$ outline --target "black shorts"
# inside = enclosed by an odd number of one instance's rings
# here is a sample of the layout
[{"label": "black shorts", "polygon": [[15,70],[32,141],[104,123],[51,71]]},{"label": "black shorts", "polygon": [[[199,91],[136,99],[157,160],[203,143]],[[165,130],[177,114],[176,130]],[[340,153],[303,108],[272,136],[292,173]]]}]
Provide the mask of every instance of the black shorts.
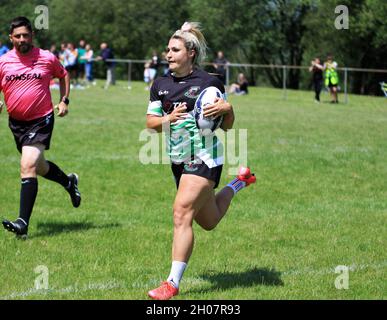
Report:
[{"label": "black shorts", "polygon": [[333,84],[329,81],[328,87],[331,88],[336,87],[339,85],[337,84]]},{"label": "black shorts", "polygon": [[69,65],[65,67],[66,71],[70,72],[74,71],[78,71],[78,64],[73,64],[75,65]]},{"label": "black shorts", "polygon": [[173,162],[171,167],[173,172],[177,189],[179,186],[180,179],[183,174],[190,174],[200,176],[215,182],[214,189],[218,187],[220,181],[222,169],[222,165],[216,167],[210,168],[203,162],[199,163],[194,163],[190,162],[192,163],[188,163],[174,164]]},{"label": "black shorts", "polygon": [[46,150],[49,150],[50,146],[50,142],[54,125],[54,114],[53,112],[45,116],[29,121],[22,121],[10,118],[9,119],[9,127],[13,133],[16,145],[19,152],[21,153],[23,146],[29,145],[33,145],[39,143],[44,145]]}]

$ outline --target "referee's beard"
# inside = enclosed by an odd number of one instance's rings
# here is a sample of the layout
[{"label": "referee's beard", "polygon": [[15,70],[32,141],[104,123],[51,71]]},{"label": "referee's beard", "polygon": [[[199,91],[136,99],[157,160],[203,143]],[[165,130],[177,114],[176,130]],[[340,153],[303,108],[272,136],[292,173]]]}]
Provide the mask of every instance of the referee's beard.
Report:
[{"label": "referee's beard", "polygon": [[26,54],[31,50],[32,46],[32,44],[30,43],[21,43],[23,44],[19,44],[16,49],[22,54]]}]

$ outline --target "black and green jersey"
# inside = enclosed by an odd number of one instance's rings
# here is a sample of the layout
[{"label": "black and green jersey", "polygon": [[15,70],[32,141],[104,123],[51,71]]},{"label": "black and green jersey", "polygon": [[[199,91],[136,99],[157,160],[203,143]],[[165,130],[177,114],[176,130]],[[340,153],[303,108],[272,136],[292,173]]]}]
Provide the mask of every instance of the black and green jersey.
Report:
[{"label": "black and green jersey", "polygon": [[194,114],[194,107],[196,99],[203,90],[208,87],[213,86],[217,87],[223,94],[225,100],[225,90],[221,81],[217,78],[200,69],[195,69],[190,75],[180,78],[175,77],[170,73],[155,80],[151,89],[147,115],[164,116],[171,113],[179,104],[185,102],[187,105],[187,115],[185,119],[171,123],[166,133],[168,141],[167,142],[168,153],[173,163],[179,163],[194,160],[201,160],[210,168],[223,164],[223,145],[214,133],[210,135],[202,136],[196,125]]}]

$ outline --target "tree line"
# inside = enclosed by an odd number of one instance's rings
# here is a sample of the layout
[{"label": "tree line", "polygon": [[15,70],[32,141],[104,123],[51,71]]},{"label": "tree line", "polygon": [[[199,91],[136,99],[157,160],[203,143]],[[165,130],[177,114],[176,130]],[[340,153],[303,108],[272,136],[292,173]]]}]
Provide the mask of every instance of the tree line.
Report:
[{"label": "tree line", "polygon": [[[8,41],[8,29],[10,20],[15,16],[24,15],[34,21],[39,14],[34,12],[37,5],[44,5],[48,7],[49,28],[36,31],[36,43],[47,50],[51,44],[71,41],[76,43],[83,38],[98,51],[100,42],[107,42],[114,50],[115,56],[120,58],[137,59],[149,58],[153,50],[160,52],[164,50],[170,35],[186,21],[198,21],[202,24],[209,48],[208,61],[214,59],[217,51],[222,50],[229,61],[241,63],[294,65],[308,66],[312,58],[319,56],[323,61],[329,53],[333,54],[340,67],[350,67],[380,69],[387,69],[387,25],[384,20],[387,15],[387,2],[383,0],[344,0],[339,3],[348,8],[348,28],[338,30],[335,21],[340,18],[340,14],[334,12],[339,2],[333,0],[226,0],[220,1],[208,0],[39,0],[19,1],[17,7],[13,1],[0,0],[0,38],[3,43]],[[349,91],[356,93],[374,94],[381,93],[377,83],[387,80],[387,74],[354,72],[349,75]],[[251,82],[259,81],[269,83],[276,87],[282,87],[282,71],[274,69],[259,70],[250,68],[245,70]],[[288,70],[287,87],[296,89],[307,86],[309,76],[298,69]]]}]

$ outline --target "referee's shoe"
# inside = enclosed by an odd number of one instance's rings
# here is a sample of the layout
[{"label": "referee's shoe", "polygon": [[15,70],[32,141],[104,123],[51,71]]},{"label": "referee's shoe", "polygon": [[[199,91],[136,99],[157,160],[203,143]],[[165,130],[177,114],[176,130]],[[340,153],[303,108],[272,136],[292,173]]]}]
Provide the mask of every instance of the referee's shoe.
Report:
[{"label": "referee's shoe", "polygon": [[25,239],[27,236],[28,230],[28,226],[23,219],[19,218],[16,221],[12,222],[13,221],[3,220],[2,223],[5,229],[16,234],[17,236]]},{"label": "referee's shoe", "polygon": [[65,189],[69,192],[71,199],[72,203],[75,208],[79,207],[81,202],[81,194],[78,189],[78,181],[79,179],[77,174],[73,173],[72,173],[68,175],[69,181],[70,179],[70,186],[67,188]]}]

